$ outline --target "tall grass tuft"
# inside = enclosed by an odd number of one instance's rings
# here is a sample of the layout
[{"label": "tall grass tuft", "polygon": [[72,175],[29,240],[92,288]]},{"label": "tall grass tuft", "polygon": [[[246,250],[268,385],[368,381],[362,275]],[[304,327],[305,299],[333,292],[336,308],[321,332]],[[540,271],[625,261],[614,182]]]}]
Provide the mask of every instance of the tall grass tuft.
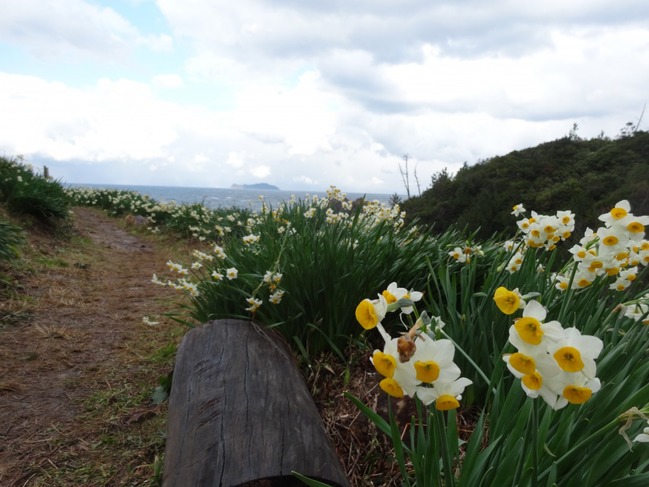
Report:
[{"label": "tall grass tuft", "polygon": [[0,219],[0,261],[7,261],[17,256],[19,247],[25,238],[21,228],[4,221]]},{"label": "tall grass tuft", "polygon": [[8,159],[0,156],[0,200],[11,213],[18,215],[27,215],[44,225],[53,228],[62,223],[69,216],[69,203],[64,188],[59,182],[50,180],[41,175],[36,173],[30,165],[23,163],[22,159]]}]

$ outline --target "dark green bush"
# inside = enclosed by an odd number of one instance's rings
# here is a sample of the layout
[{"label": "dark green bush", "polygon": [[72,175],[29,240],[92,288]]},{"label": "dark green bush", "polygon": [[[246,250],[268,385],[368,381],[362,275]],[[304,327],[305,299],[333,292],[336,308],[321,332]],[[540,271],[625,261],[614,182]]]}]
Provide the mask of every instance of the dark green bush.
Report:
[{"label": "dark green bush", "polygon": [[48,227],[56,227],[66,220],[69,214],[69,202],[63,187],[59,182],[48,179],[34,172],[30,166],[23,163],[21,159],[8,159],[0,156],[0,200],[9,212],[15,215],[25,215],[31,217],[40,223]]},{"label": "dark green bush", "polygon": [[543,213],[569,209],[579,215],[575,232],[580,233],[587,227],[595,228],[600,224],[596,217],[622,199],[629,200],[635,214],[649,214],[649,132],[638,131],[628,136],[613,140],[600,138],[588,140],[567,137],[477,163],[471,166],[465,165],[454,176],[443,171],[432,177],[431,186],[419,196],[408,199],[402,205],[409,218],[434,226],[434,232],[442,232],[454,225],[478,232],[478,237],[485,238],[509,228],[513,220],[510,214],[513,205],[523,203],[527,209]]}]

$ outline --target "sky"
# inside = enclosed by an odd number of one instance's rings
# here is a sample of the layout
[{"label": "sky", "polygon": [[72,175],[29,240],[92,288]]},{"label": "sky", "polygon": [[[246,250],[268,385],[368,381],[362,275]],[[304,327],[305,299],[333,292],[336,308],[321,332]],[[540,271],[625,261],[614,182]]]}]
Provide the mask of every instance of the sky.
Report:
[{"label": "sky", "polygon": [[234,184],[271,183],[285,190],[321,191],[333,185],[347,192],[406,193],[403,173],[407,154],[410,192],[415,195],[429,187],[432,176],[445,169],[452,174],[462,166],[566,136],[577,123],[579,137],[590,138],[603,134],[614,139],[628,121],[647,131],[649,116],[642,120],[643,108],[649,99],[649,3],[645,0],[490,0],[0,0],[0,156],[22,156],[37,168],[47,166],[53,178],[69,183],[187,186],[227,188]]}]

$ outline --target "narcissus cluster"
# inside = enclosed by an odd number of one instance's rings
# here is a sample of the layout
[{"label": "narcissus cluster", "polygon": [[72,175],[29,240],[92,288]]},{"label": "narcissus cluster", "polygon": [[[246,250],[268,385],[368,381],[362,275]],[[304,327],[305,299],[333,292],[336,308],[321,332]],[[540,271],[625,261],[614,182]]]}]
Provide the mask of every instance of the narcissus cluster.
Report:
[{"label": "narcissus cluster", "polygon": [[356,319],[367,330],[377,328],[385,343],[383,350],[375,350],[370,360],[379,374],[384,377],[380,383],[380,388],[393,397],[411,396],[416,397],[426,405],[434,403],[437,410],[451,410],[459,407],[459,401],[466,386],[472,383],[469,379],[461,377],[461,371],[453,361],[455,350],[453,343],[447,339],[435,339],[435,329],[444,325],[440,319],[435,317],[430,319],[423,313],[409,330],[398,337],[393,337],[386,331],[381,322],[389,312],[399,311],[404,314],[410,314],[414,311],[414,304],[421,299],[423,293],[398,287],[396,283],[392,283],[375,300],[366,299],[360,302],[356,310]]}]

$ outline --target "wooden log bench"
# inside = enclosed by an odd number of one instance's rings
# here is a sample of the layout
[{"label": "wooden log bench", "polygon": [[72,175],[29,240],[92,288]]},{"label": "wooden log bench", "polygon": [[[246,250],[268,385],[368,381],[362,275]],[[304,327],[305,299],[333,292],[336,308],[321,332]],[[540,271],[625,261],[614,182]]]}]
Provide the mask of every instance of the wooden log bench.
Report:
[{"label": "wooden log bench", "polygon": [[297,368],[291,351],[284,340],[275,332],[243,320],[215,320],[190,331],[184,338],[178,350],[169,402],[168,425],[163,480],[164,487],[223,486],[304,486],[291,472],[295,472],[334,486],[347,487],[348,483],[339,461],[324,430],[320,416],[303,378]]}]

